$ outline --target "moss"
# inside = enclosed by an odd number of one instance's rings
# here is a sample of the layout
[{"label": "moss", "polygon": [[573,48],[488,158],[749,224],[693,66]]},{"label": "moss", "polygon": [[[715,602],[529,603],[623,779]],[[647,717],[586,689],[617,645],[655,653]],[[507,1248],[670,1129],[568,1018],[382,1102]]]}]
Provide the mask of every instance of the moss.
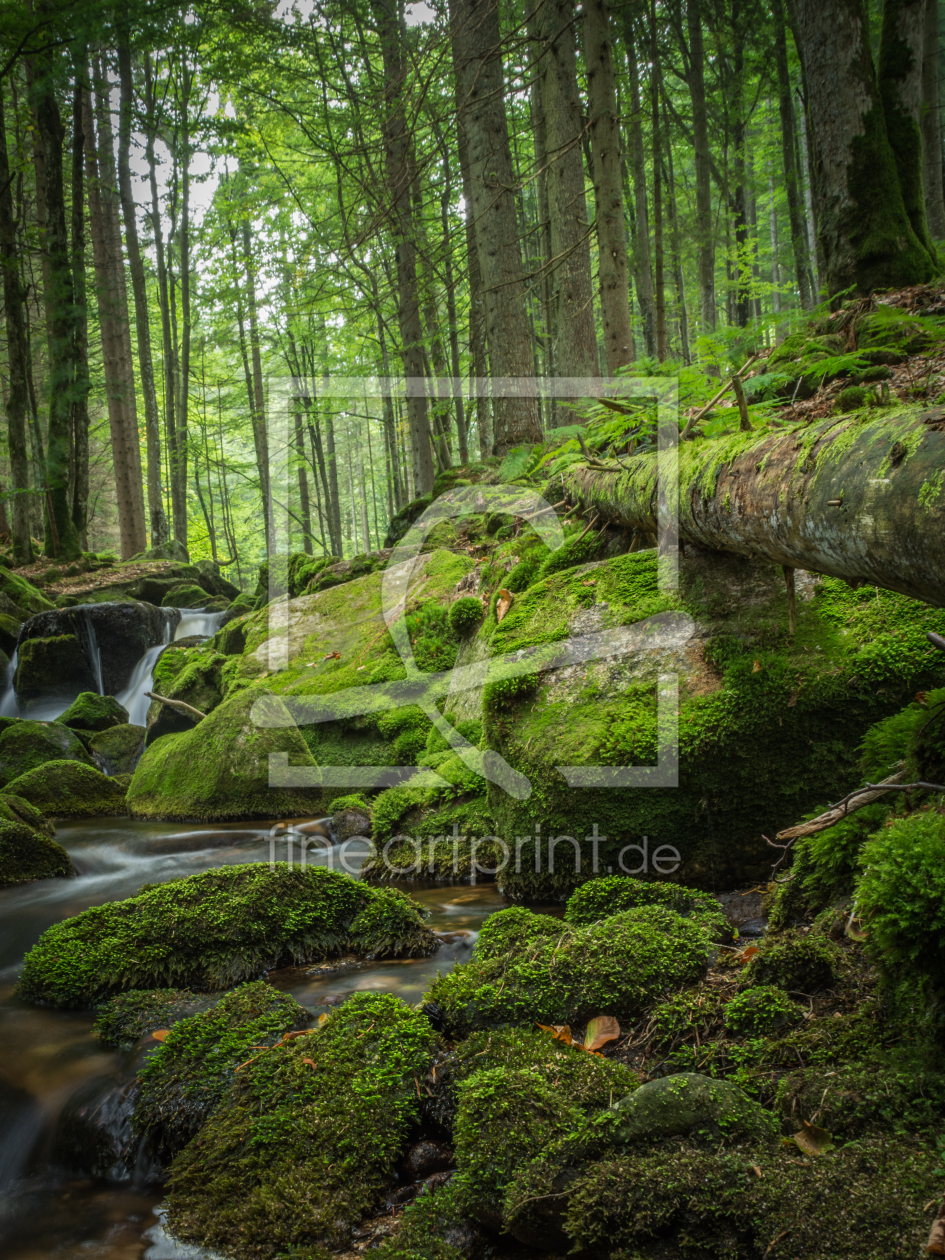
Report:
[{"label": "moss", "polygon": [[0,733],[0,785],[5,786],[20,776],[50,762],[73,761],[91,768],[92,760],[78,735],[60,723],[25,720],[16,720],[5,726]]},{"label": "moss", "polygon": [[[257,980],[226,993],[212,1008],[188,1016],[175,1023],[158,1052],[149,1059],[139,1076],[141,1087],[133,1118],[134,1132],[145,1139],[150,1154],[164,1161],[183,1148],[228,1093],[242,1064],[280,1041],[286,1032],[307,1027],[312,1021],[312,1014],[290,997]],[[171,991],[162,991],[169,995],[165,1014],[193,994],[171,999]]]},{"label": "moss", "polygon": [[47,762],[11,781],[7,786],[10,793],[21,797],[49,817],[76,818],[127,814],[125,789],[112,778],[103,774],[97,769],[74,760]]},{"label": "moss", "polygon": [[360,810],[370,814],[371,808],[366,796],[361,793],[355,793],[333,798],[327,807],[327,815],[333,815],[344,810]]},{"label": "moss", "polygon": [[322,1027],[259,1055],[239,1072],[233,1092],[170,1166],[168,1200],[168,1225],[178,1239],[222,1251],[238,1260],[312,1251],[319,1247],[341,1248],[348,1243],[351,1228],[374,1204],[390,1178],[420,1109],[417,1084],[429,1065],[435,1035],[425,1018],[391,995],[361,993],[328,1015]]},{"label": "moss", "polygon": [[[71,860],[65,849],[47,834],[19,819],[8,806],[0,817],[0,887],[54,877],[66,877],[74,874]],[[0,796],[0,806],[6,806],[9,798]]]},{"label": "moss", "polygon": [[678,1072],[651,1080],[615,1105],[615,1138],[622,1143],[646,1141],[684,1134],[698,1135],[701,1140],[728,1141],[747,1138],[762,1140],[775,1136],[778,1127],[776,1119],[735,1084],[694,1072]]},{"label": "moss", "polygon": [[[373,901],[390,896],[323,867],[291,869],[284,864],[255,863],[215,869],[143,890],[135,897],[89,909],[48,929],[27,955],[19,987],[26,1000],[58,1006],[84,1007],[118,991],[157,987],[183,987],[216,991],[280,965],[320,959],[345,952],[349,948],[351,927],[359,914]],[[423,926],[419,909],[414,909],[413,938],[407,949],[420,957],[429,953],[431,933]],[[397,905],[390,935],[406,937],[404,907]]]},{"label": "moss", "polygon": [[10,599],[14,605],[23,610],[25,616],[53,609],[53,605],[35,586],[22,576],[12,573],[6,568],[0,566],[0,591]]},{"label": "moss", "polygon": [[102,696],[92,692],[83,692],[56,721],[76,731],[91,732],[100,732],[112,727],[128,722],[128,711],[112,696]]},{"label": "moss", "polygon": [[861,386],[852,385],[843,389],[837,397],[836,408],[841,414],[855,411],[866,406],[869,400],[869,391]]},{"label": "moss", "polygon": [[144,749],[146,731],[144,727],[125,723],[94,734],[88,741],[89,751],[109,775],[132,773]]},{"label": "moss", "polygon": [[800,1022],[802,1015],[801,1010],[781,988],[761,985],[745,989],[726,1003],[724,1009],[725,1028],[736,1036],[767,1036],[778,1030]]},{"label": "moss", "polygon": [[567,934],[568,929],[561,919],[549,915],[537,914],[522,907],[511,907],[488,916],[481,927],[476,941],[475,955],[478,960],[491,959],[514,952],[523,952],[532,942],[561,938]]},{"label": "moss", "polygon": [[18,701],[22,706],[51,697],[70,696],[95,688],[96,682],[79,639],[72,633],[25,639],[18,647],[14,684]]},{"label": "moss", "polygon": [[349,930],[349,948],[361,955],[371,959],[406,957],[419,957],[434,953],[439,944],[434,934],[421,926],[418,903],[396,888],[372,890],[370,899],[351,924]]},{"label": "moss", "polygon": [[173,588],[165,594],[162,600],[162,607],[166,607],[190,609],[203,609],[211,598],[204,589],[195,583],[191,584],[183,583]]},{"label": "moss", "polygon": [[214,998],[201,997],[187,989],[156,989],[152,990],[134,990],[109,998],[97,1010],[94,1031],[103,1042],[120,1050],[129,1051],[140,1038],[149,1032],[168,1028],[214,1002]]},{"label": "moss", "polygon": [[20,628],[20,622],[14,617],[7,613],[0,613],[0,647],[8,658],[11,658],[16,649]]},{"label": "moss", "polygon": [[765,940],[744,970],[740,988],[773,985],[787,991],[808,994],[830,987],[837,979],[841,970],[842,957],[836,945],[826,937],[819,934],[790,930],[775,938]]},{"label": "moss", "polygon": [[454,1034],[464,1035],[476,1028],[533,1022],[581,1024],[603,1013],[622,1019],[633,1018],[643,1007],[668,991],[691,984],[704,973],[709,953],[708,937],[703,929],[662,906],[648,906],[618,914],[588,928],[573,928],[556,939],[533,938],[522,950],[461,965],[432,984],[428,1001],[437,1008],[444,1023]]},{"label": "moss", "polygon": [[449,624],[454,634],[459,638],[469,635],[482,622],[483,612],[481,601],[473,596],[463,596],[450,605],[449,612]]},{"label": "moss", "polygon": [[703,926],[716,943],[732,940],[732,930],[719,902],[710,894],[678,885],[657,881],[644,881],[622,876],[609,876],[590,880],[579,887],[568,901],[565,916],[568,922],[580,926],[586,926],[614,914],[643,905],[663,905]]},{"label": "moss", "polygon": [[230,697],[190,730],[158,739],[146,751],[137,766],[128,795],[129,810],[133,817],[218,820],[319,814],[325,802],[322,789],[270,788],[270,758],[285,758],[291,767],[314,767],[315,763],[296,727],[265,728],[254,725],[249,711],[262,693],[259,688],[249,688]]},{"label": "moss", "polygon": [[422,1192],[405,1209],[396,1233],[372,1250],[372,1260],[462,1260],[469,1255],[470,1225],[458,1201],[457,1188],[452,1181],[429,1192]]}]

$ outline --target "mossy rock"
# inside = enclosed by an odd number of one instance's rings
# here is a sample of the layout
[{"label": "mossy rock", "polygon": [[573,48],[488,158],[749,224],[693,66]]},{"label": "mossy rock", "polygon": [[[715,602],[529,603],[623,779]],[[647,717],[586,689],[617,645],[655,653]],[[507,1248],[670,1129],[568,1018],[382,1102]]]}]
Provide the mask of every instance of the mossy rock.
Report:
[{"label": "mossy rock", "polygon": [[54,877],[69,877],[75,874],[69,855],[63,847],[48,835],[18,818],[10,806],[8,797],[0,795],[0,887]]},{"label": "mossy rock", "polygon": [[125,723],[94,734],[88,741],[88,750],[108,775],[132,774],[144,750],[146,731],[145,727]]},{"label": "mossy rock", "polygon": [[183,1019],[208,1009],[218,1001],[217,997],[198,995],[187,989],[156,989],[152,990],[134,990],[109,998],[97,1009],[94,1031],[105,1044],[122,1051],[131,1050],[138,1040],[149,1032],[170,1028]]},{"label": "mossy rock", "polygon": [[860,385],[851,385],[842,390],[837,397],[836,406],[837,411],[841,413],[848,413],[862,408],[868,405],[871,396],[870,391]]},{"label": "mossy rock", "polygon": [[8,791],[27,801],[49,817],[78,818],[126,814],[125,789],[112,778],[103,774],[96,768],[73,760],[63,761],[50,761],[19,776],[7,785]]},{"label": "mossy rock", "polygon": [[[319,815],[326,795],[320,788],[305,789],[270,787],[270,759],[283,760],[290,767],[315,767],[315,761],[294,724],[271,729],[255,725],[250,714],[253,704],[265,693],[259,687],[242,690],[219,705],[205,719],[185,732],[168,735],[151,744],[138,764],[127,799],[132,817],[207,820],[225,820]],[[277,711],[282,703],[273,697],[267,702]]]},{"label": "mossy rock", "polygon": [[19,645],[14,685],[18,702],[28,710],[30,705],[40,701],[59,698],[70,698],[96,689],[96,680],[79,639],[71,633],[26,639]]},{"label": "mossy rock", "polygon": [[240,615],[246,614],[252,611],[256,602],[254,597],[246,592],[241,592],[230,603],[230,610]]},{"label": "mossy rock", "polygon": [[[201,713],[208,714],[221,703],[225,690],[222,671],[228,660],[225,656],[202,644],[198,647],[169,649],[162,654],[155,669],[152,690],[165,698],[182,701]],[[149,745],[164,735],[184,732],[193,728],[196,719],[167,705],[152,701],[147,714],[147,741]]]},{"label": "mossy rock", "polygon": [[[227,656],[241,656],[246,647],[246,630],[247,612],[252,610],[252,600],[249,607],[241,606],[240,611],[242,615],[230,620],[217,631],[209,642],[215,650]],[[230,610],[237,604],[236,600]]]},{"label": "mossy rock", "polygon": [[161,606],[188,609],[202,609],[207,605],[209,598],[208,594],[200,585],[183,583],[169,590],[163,597]]},{"label": "mossy rock", "polygon": [[8,657],[11,657],[16,649],[21,623],[9,613],[0,612],[0,647]]},{"label": "mossy rock", "polygon": [[412,906],[412,932],[407,933],[403,903],[392,905],[389,891],[380,891],[320,866],[291,870],[284,864],[253,863],[216,869],[148,888],[128,900],[93,907],[48,929],[26,958],[19,988],[26,999],[58,1006],[85,1007],[119,991],[164,987],[218,991],[278,966],[322,959],[348,951],[352,925],[370,904],[381,899],[391,911],[391,930],[386,940],[376,919],[372,926],[376,957],[389,956],[396,947],[406,956],[423,957],[436,948],[436,939],[423,923],[419,906]]},{"label": "mossy rock", "polygon": [[28,580],[4,567],[0,567],[0,591],[15,605],[24,611],[24,615],[30,615],[53,609],[53,604]]},{"label": "mossy rock", "polygon": [[0,730],[0,786],[5,786],[22,775],[50,762],[72,761],[92,768],[93,762],[79,736],[69,728],[57,722],[44,722],[22,719],[10,720]]},{"label": "mossy rock", "polygon": [[323,1248],[344,1249],[356,1222],[373,1207],[392,1176],[421,1108],[417,1085],[430,1064],[435,1036],[426,1019],[392,995],[359,993],[331,1013],[319,1028],[257,1055],[239,1071],[238,1084],[168,1170],[168,1225],[175,1238],[236,1257],[325,1256]]},{"label": "mossy rock", "polygon": [[586,926],[614,914],[643,905],[665,905],[684,918],[690,918],[705,928],[715,943],[730,943],[733,938],[732,929],[718,900],[709,893],[660,881],[644,881],[625,876],[606,876],[587,881],[573,893],[567,904],[565,918],[571,924]]},{"label": "mossy rock", "polygon": [[113,696],[100,696],[93,692],[83,692],[57,720],[61,724],[67,726],[76,731],[96,733],[104,731],[109,728],[128,723],[128,712]]},{"label": "mossy rock", "polygon": [[730,1082],[711,1078],[697,1073],[679,1073],[650,1081],[616,1104],[618,1140],[625,1142],[651,1140],[680,1135],[697,1134],[714,1140],[744,1138],[762,1139],[775,1136],[779,1127],[777,1119]]},{"label": "mossy rock", "polygon": [[800,1023],[803,1017],[802,1009],[779,987],[760,985],[743,990],[724,1005],[724,1017],[726,1029],[736,1036],[769,1036],[778,1031],[787,1029]]},{"label": "mossy rock", "polygon": [[559,940],[568,934],[568,927],[562,920],[553,916],[533,912],[522,907],[513,906],[490,915],[481,926],[475,947],[475,957],[481,961],[523,951],[532,943],[538,941]]},{"label": "mossy rock", "polygon": [[[164,1162],[185,1146],[237,1081],[236,1070],[255,1054],[281,1040],[285,1033],[308,1027],[314,1017],[290,995],[278,991],[263,981],[254,981],[232,990],[209,1008],[177,1019],[159,1051],[148,1061],[140,1075],[141,1088],[133,1117],[134,1134],[145,1139],[148,1155]],[[172,1016],[196,998],[185,991],[161,990],[167,996],[163,1014]],[[152,1022],[160,1008],[149,994],[141,994],[136,1007],[146,1018],[136,1021],[156,1027]],[[128,1014],[123,1009],[117,1012],[123,1035],[128,1036]],[[121,1008],[130,994],[112,1000],[108,1006]]]},{"label": "mossy rock", "polygon": [[789,992],[796,992],[808,995],[833,985],[841,972],[843,960],[839,949],[830,939],[819,933],[800,930],[790,930],[763,942],[744,970],[740,985],[742,989],[762,985],[773,985]]},{"label": "mossy rock", "polygon": [[463,1036],[478,1028],[530,1023],[579,1025],[605,1013],[622,1020],[635,1018],[644,1007],[666,993],[696,982],[706,971],[710,945],[705,929],[658,904],[627,911],[585,928],[572,928],[556,937],[526,937],[526,946],[458,966],[432,984],[426,1006],[453,1036]]}]

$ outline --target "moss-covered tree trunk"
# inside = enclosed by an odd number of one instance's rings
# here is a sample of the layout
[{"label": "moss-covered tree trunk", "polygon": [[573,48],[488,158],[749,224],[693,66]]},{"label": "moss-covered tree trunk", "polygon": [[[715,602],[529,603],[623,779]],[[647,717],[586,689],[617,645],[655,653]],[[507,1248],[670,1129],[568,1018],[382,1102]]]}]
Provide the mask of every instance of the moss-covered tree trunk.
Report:
[{"label": "moss-covered tree trunk", "polygon": [[872,60],[864,0],[793,0],[794,27],[805,73],[812,138],[818,230],[826,266],[826,283],[831,296],[852,288],[865,292],[927,281],[933,272],[932,258],[910,222],[896,161],[888,136],[881,97]]},{"label": "moss-covered tree trunk", "polygon": [[[686,442],[679,451],[679,536],[706,547],[741,554],[896,591],[931,604],[945,606],[945,427],[918,417],[862,421],[830,418],[800,433],[756,437],[746,434],[715,442]],[[652,536],[657,530],[657,456],[634,457],[631,468],[572,467],[564,477],[566,494],[588,515]]]},{"label": "moss-covered tree trunk", "polygon": [[922,66],[922,97],[921,120],[923,148],[923,178],[926,214],[930,234],[935,241],[945,239],[945,190],[943,186],[943,173],[942,130],[939,61],[939,0],[925,0],[925,24]]},{"label": "moss-covered tree trunk", "polygon": [[915,234],[931,254],[932,244],[927,224],[923,181],[923,146],[921,124],[923,58],[924,54],[926,0],[884,0],[879,66],[879,81],[888,138],[895,158],[905,207]]}]

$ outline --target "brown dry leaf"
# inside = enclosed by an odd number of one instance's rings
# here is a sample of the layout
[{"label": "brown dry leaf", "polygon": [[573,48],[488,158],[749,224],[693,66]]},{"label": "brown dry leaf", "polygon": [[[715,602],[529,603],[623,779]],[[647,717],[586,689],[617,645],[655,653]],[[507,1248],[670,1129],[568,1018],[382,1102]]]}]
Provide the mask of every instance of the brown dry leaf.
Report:
[{"label": "brown dry leaf", "polygon": [[926,1248],[926,1254],[933,1255],[940,1255],[945,1256],[945,1218],[940,1217],[933,1223]]},{"label": "brown dry leaf", "polygon": [[752,1164],[751,1167],[754,1172],[759,1179],[763,1178],[762,1177],[762,1171],[760,1167],[756,1164]]},{"label": "brown dry leaf", "polygon": [[572,1044],[572,1040],[571,1031],[569,1025],[555,1025],[549,1026],[538,1024],[539,1029],[552,1033],[553,1039],[560,1040],[569,1045]]},{"label": "brown dry leaf", "polygon": [[496,606],[496,619],[499,624],[502,621],[511,607],[513,602],[513,594],[505,588],[500,588],[499,593],[499,597]]},{"label": "brown dry leaf", "polygon": [[804,1153],[811,1156],[820,1156],[833,1149],[832,1135],[824,1129],[801,1120],[802,1129],[793,1136],[793,1140]]},{"label": "brown dry leaf", "polygon": [[759,947],[755,946],[749,946],[737,955],[737,959],[742,963],[747,963],[756,955],[760,952]]},{"label": "brown dry leaf", "polygon": [[160,1029],[152,1031],[151,1036],[157,1041],[163,1043],[170,1031],[169,1029]]},{"label": "brown dry leaf", "polygon": [[301,1062],[308,1065],[314,1069],[317,1067],[316,1063],[309,1057],[302,1057]]},{"label": "brown dry leaf", "polygon": [[326,1022],[328,1017],[327,1013],[322,1013],[319,1017],[317,1022],[319,1027],[320,1027]]},{"label": "brown dry leaf", "polygon": [[340,653],[336,651],[328,653],[323,655],[323,660],[340,659]]},{"label": "brown dry leaf", "polygon": [[620,1038],[620,1025],[614,1016],[600,1016],[590,1021],[587,1027],[583,1044],[584,1049],[592,1052],[597,1050],[608,1042]]},{"label": "brown dry leaf", "polygon": [[752,671],[750,672],[755,673],[760,672],[761,668],[760,662],[756,659],[753,664]]}]

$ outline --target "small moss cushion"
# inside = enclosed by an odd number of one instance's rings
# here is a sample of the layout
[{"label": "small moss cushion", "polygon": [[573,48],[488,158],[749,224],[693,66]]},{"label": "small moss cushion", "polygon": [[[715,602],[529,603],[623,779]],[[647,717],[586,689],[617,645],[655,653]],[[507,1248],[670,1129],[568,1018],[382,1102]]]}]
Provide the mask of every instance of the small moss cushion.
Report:
[{"label": "small moss cushion", "polygon": [[696,1073],[679,1073],[648,1082],[614,1105],[619,1120],[617,1130],[622,1141],[652,1140],[684,1134],[700,1133],[718,1140],[720,1136],[762,1138],[775,1135],[777,1120],[735,1085]]},{"label": "small moss cushion", "polygon": [[7,785],[8,791],[29,802],[48,817],[71,818],[121,815],[126,813],[125,790],[122,785],[91,766],[71,760],[48,762],[22,775]]},{"label": "small moss cushion", "polygon": [[57,719],[60,723],[76,731],[97,732],[128,722],[128,712],[113,696],[102,696],[92,692],[82,692],[63,714]]}]

